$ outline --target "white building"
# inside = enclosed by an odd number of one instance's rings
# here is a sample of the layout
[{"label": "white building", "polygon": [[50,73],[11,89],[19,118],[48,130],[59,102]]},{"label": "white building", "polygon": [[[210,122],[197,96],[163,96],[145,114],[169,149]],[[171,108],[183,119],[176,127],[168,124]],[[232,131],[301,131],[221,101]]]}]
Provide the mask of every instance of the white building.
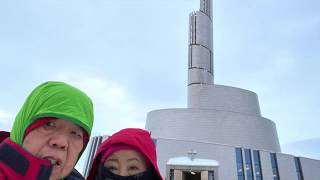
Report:
[{"label": "white building", "polygon": [[[148,112],[145,128],[150,131],[156,143],[159,167],[162,175],[168,180],[244,180],[320,180],[320,161],[281,153],[275,122],[261,116],[257,95],[253,92],[238,88],[214,84],[213,55],[213,49],[212,0],[200,0],[200,10],[190,14],[189,56],[188,67],[188,103],[187,108],[164,109]],[[86,171],[89,167],[98,144],[102,142],[102,137],[95,137],[91,146]]]}]

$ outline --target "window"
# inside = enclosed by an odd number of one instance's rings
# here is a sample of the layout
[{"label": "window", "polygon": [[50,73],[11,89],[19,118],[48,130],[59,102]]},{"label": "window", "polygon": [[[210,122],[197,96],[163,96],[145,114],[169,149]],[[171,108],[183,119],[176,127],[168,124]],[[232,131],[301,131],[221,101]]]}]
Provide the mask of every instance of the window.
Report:
[{"label": "window", "polygon": [[174,169],[170,169],[170,173],[169,175],[170,177],[169,176],[170,180],[174,180]]},{"label": "window", "polygon": [[191,69],[192,67],[192,59],[193,61],[192,54],[192,46],[189,46],[189,55],[188,64],[188,68]]},{"label": "window", "polygon": [[239,148],[234,149],[236,150],[236,158],[237,170],[238,180],[243,180],[245,179],[244,176],[243,161],[242,150],[243,149]]},{"label": "window", "polygon": [[209,70],[210,74],[213,75],[213,55],[211,51],[210,52],[210,60],[209,67],[210,65]]},{"label": "window", "polygon": [[208,180],[214,180],[214,171],[208,171]]},{"label": "window", "polygon": [[261,167],[260,152],[256,150],[253,150],[253,159],[254,163],[255,173],[256,180],[263,180]]},{"label": "window", "polygon": [[298,180],[304,180],[302,170],[300,159],[301,158],[296,157],[294,158],[295,162],[296,172],[297,172]]},{"label": "window", "polygon": [[251,154],[251,150],[249,149],[244,149],[245,155],[245,162],[246,174],[247,180],[253,180],[253,174],[252,163]]},{"label": "window", "polygon": [[276,153],[270,153],[271,162],[273,175],[273,179],[276,180],[280,180],[278,168],[277,162]]}]

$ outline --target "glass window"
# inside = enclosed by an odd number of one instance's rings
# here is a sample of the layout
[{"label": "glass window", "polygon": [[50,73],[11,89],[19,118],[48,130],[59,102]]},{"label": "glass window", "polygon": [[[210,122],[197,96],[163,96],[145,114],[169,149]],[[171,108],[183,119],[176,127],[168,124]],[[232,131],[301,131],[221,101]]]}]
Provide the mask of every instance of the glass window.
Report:
[{"label": "glass window", "polygon": [[174,169],[170,169],[170,173],[169,176],[170,180],[174,180]]},{"label": "glass window", "polygon": [[214,171],[208,171],[208,180],[214,180]]},{"label": "glass window", "polygon": [[237,174],[241,176],[242,175],[244,175],[243,168],[243,164],[241,163],[237,163]]},{"label": "glass window", "polygon": [[242,153],[241,148],[236,148],[236,156],[237,162],[242,162]]},{"label": "glass window", "polygon": [[274,153],[270,153],[271,163],[273,175],[273,179],[276,180],[280,180],[278,168],[276,154]]},{"label": "glass window", "polygon": [[245,155],[245,160],[246,174],[247,180],[253,180],[253,174],[252,165],[251,154],[251,150],[249,149],[244,149]]},{"label": "glass window", "polygon": [[260,157],[260,152],[256,150],[253,150],[253,159],[255,170],[255,174],[256,180],[260,180],[264,179],[262,177],[261,162]]},{"label": "glass window", "polygon": [[236,153],[236,158],[237,170],[238,180],[244,180],[244,172],[243,161],[242,150],[241,148],[237,148],[235,149]]}]

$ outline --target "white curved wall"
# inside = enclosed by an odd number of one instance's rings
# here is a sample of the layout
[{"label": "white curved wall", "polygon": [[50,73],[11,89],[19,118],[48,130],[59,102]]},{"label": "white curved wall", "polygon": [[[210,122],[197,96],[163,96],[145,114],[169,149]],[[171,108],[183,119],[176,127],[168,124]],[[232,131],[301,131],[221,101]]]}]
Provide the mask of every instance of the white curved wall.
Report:
[{"label": "white curved wall", "polygon": [[186,109],[169,109],[157,110],[149,112],[147,116],[146,127],[152,134],[153,138],[171,138],[183,140],[189,140],[203,142],[210,142],[236,146],[280,152],[280,147],[275,124],[271,121],[265,118],[227,111],[222,111],[210,109],[194,109],[188,108]]},{"label": "white curved wall", "polygon": [[191,68],[193,69],[189,69],[188,74],[188,82],[190,83],[189,85],[196,83],[197,84],[202,83],[209,82],[213,81],[213,75],[208,72],[207,70],[203,69]]},{"label": "white curved wall", "polygon": [[228,86],[216,85],[207,85],[195,84],[188,87],[188,108],[212,109],[218,110],[222,110],[236,112],[253,115],[257,116],[261,116],[259,104],[257,95],[253,92],[246,90],[238,88]]}]

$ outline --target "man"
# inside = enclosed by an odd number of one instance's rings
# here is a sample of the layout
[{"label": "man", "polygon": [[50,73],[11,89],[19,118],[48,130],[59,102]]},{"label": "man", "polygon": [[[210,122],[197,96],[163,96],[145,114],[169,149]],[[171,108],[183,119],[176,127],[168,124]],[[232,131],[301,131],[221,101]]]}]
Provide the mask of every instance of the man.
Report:
[{"label": "man", "polygon": [[[91,99],[85,93],[74,87],[62,82],[47,82],[34,89],[27,99],[16,117],[10,134],[10,138],[6,138],[0,145],[0,180],[6,179],[13,180],[43,180],[48,179],[52,180],[63,179],[82,179],[77,172],[73,170],[76,163],[87,145],[92,128],[93,122],[93,107]],[[77,174],[79,177],[71,177]]]}]

